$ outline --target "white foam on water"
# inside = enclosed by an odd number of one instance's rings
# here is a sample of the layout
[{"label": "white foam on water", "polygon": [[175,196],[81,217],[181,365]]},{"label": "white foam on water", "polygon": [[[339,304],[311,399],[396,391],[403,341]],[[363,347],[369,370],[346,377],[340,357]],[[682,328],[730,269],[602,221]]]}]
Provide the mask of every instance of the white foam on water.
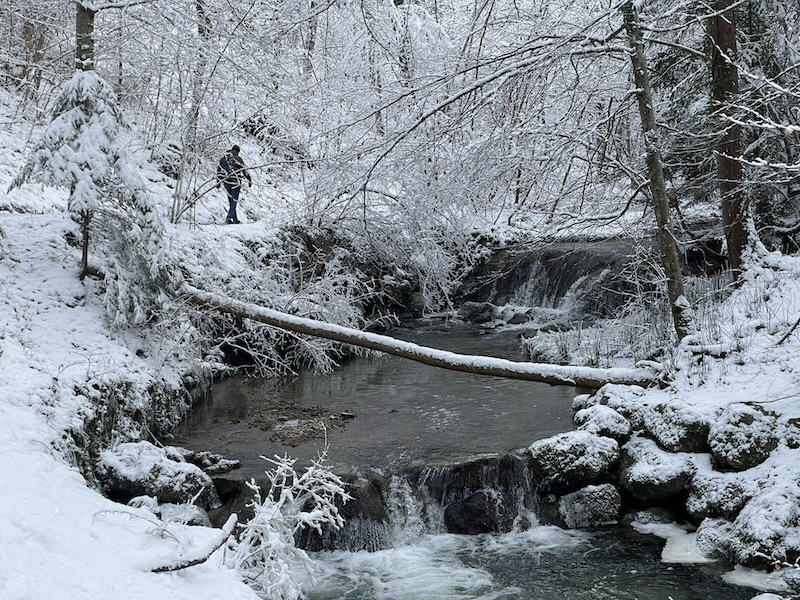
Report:
[{"label": "white foam on water", "polygon": [[675,523],[649,523],[633,522],[632,527],[641,533],[652,534],[666,540],[661,556],[663,562],[674,564],[692,564],[713,563],[717,560],[706,556],[698,549],[696,541],[696,534]]},{"label": "white foam on water", "polygon": [[518,600],[523,592],[518,588],[504,585],[496,581],[489,572],[480,567],[467,565],[465,559],[474,564],[476,555],[524,550],[532,554],[560,551],[583,542],[588,536],[551,527],[535,527],[526,532],[501,535],[466,536],[446,534],[424,536],[416,543],[377,552],[327,552],[313,555],[319,570],[311,579],[302,582],[309,600],[369,599],[374,600]]},{"label": "white foam on water", "polygon": [[788,586],[782,577],[781,572],[775,572],[769,573],[736,565],[733,570],[723,575],[723,580],[731,584],[744,587],[748,587],[765,592],[783,592],[788,590]]}]

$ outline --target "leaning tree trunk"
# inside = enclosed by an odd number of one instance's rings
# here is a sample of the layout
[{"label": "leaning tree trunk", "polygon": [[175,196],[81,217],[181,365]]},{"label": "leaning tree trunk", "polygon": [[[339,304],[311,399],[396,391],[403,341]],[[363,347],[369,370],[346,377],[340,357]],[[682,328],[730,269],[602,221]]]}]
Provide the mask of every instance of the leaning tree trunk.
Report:
[{"label": "leaning tree trunk", "polygon": [[742,254],[748,242],[748,233],[746,221],[747,205],[741,184],[742,168],[739,158],[741,152],[740,127],[735,123],[726,120],[723,113],[738,94],[738,70],[735,62],[737,49],[736,44],[736,26],[734,0],[714,0],[712,7],[714,15],[711,20],[711,46],[712,96],[714,103],[714,115],[720,123],[722,129],[715,146],[719,187],[724,230],[730,265],[734,278],[740,276]]},{"label": "leaning tree trunk", "polygon": [[254,320],[282,329],[379,351],[441,368],[469,373],[540,382],[555,385],[566,385],[597,389],[608,383],[651,387],[660,383],[654,373],[648,369],[635,369],[623,368],[605,369],[519,362],[497,358],[463,355],[422,346],[381,335],[296,316],[242,302],[198,289],[187,285],[183,291],[187,300],[195,304],[238,317]]},{"label": "leaning tree trunk", "polygon": [[679,340],[684,338],[691,330],[690,310],[684,296],[683,282],[676,242],[671,223],[669,204],[664,176],[662,159],[659,147],[659,140],[647,65],[644,53],[641,31],[637,11],[630,0],[621,7],[625,28],[631,47],[630,54],[636,88],[636,92],[646,149],[646,159],[649,181],[649,187],[657,223],[657,236],[661,261],[667,280],[667,292],[676,333]]}]

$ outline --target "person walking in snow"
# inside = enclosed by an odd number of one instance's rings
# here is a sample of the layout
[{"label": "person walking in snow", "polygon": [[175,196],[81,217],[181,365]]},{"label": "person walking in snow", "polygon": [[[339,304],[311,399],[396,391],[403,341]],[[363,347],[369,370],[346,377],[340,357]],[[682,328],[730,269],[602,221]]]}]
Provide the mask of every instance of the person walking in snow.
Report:
[{"label": "person walking in snow", "polygon": [[252,186],[252,180],[243,161],[239,155],[240,149],[238,145],[235,145],[220,159],[217,170],[217,188],[224,184],[229,202],[229,208],[226,220],[226,224],[240,224],[237,215],[237,206],[242,184],[245,179],[248,181],[248,186]]}]

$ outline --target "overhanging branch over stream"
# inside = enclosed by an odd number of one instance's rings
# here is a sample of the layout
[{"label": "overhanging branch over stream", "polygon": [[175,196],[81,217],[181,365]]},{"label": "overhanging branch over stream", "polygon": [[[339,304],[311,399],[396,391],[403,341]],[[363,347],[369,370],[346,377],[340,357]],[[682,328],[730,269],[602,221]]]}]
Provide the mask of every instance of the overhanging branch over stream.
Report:
[{"label": "overhanging branch over stream", "polygon": [[390,337],[288,314],[201,290],[187,285],[183,290],[186,298],[192,303],[236,316],[264,323],[274,327],[383,352],[432,366],[469,373],[545,383],[552,385],[567,385],[596,389],[607,383],[652,387],[658,384],[655,374],[650,369],[633,369],[619,368],[605,369],[513,361],[499,358],[457,354],[407,342]]}]

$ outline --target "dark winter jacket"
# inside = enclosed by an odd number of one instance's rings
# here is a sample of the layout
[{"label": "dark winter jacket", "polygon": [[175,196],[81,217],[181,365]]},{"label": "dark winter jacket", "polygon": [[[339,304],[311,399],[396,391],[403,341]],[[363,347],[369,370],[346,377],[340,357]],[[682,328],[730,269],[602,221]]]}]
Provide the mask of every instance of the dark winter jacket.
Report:
[{"label": "dark winter jacket", "polygon": [[252,180],[240,156],[236,153],[229,151],[220,159],[217,171],[217,181],[229,187],[240,187],[245,178],[252,184]]}]

